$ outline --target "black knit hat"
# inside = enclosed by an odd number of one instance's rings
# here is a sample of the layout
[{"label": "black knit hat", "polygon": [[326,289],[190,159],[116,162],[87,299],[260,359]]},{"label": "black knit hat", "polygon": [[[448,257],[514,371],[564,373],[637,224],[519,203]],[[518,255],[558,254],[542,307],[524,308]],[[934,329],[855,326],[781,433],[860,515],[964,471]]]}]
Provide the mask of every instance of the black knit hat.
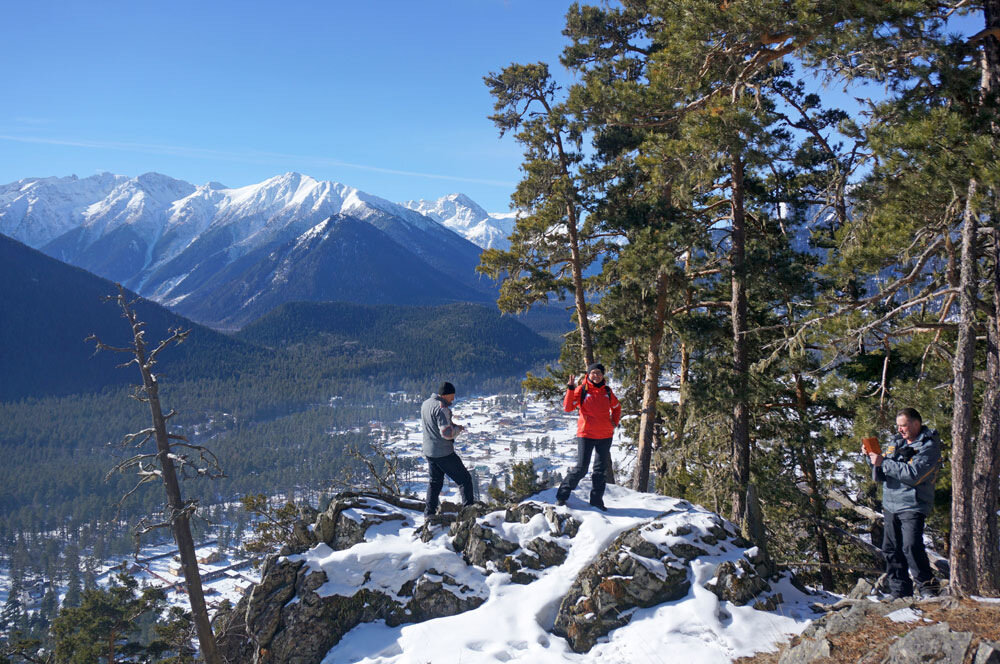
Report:
[{"label": "black knit hat", "polygon": [[595,362],[588,365],[587,370],[589,372],[593,370],[599,370],[603,373],[605,373],[605,368],[603,364]]},{"label": "black knit hat", "polygon": [[454,386],[452,383],[445,381],[440,386],[438,390],[438,395],[442,396],[450,394],[455,394],[456,391]]}]

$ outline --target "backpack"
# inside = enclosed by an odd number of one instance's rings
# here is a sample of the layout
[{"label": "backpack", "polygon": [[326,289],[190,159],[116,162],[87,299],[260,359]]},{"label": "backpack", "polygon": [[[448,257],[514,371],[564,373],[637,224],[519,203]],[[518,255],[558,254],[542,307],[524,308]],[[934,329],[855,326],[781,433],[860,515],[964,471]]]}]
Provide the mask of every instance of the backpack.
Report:
[{"label": "backpack", "polygon": [[[583,382],[581,391],[580,396],[580,404],[582,405],[586,397],[587,393],[587,381]],[[609,397],[609,402],[611,397],[614,397],[613,392],[609,384],[605,381],[605,389]]]}]

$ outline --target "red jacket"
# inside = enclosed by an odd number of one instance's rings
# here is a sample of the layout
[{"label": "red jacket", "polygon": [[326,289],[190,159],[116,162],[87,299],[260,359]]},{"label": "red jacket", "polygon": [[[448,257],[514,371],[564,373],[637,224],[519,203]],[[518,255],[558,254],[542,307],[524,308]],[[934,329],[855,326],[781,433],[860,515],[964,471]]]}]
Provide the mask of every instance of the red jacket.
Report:
[{"label": "red jacket", "polygon": [[[569,413],[578,408],[580,412],[578,420],[577,437],[600,439],[612,438],[621,416],[621,405],[611,390],[607,388],[606,384],[598,387],[590,383],[588,378],[574,389],[568,389],[564,399],[564,410]],[[586,385],[586,394],[581,404],[581,395]]]}]

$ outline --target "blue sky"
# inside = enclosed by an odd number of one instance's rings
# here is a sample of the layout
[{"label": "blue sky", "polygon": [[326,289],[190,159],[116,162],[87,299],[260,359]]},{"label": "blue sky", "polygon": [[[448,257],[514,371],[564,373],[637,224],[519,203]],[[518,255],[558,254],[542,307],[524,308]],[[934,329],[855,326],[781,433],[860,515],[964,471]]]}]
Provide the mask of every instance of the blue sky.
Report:
[{"label": "blue sky", "polygon": [[27,177],[74,174],[83,177],[103,170],[132,176],[153,170],[198,184],[214,180],[230,186],[247,185],[290,170],[341,182],[392,200],[435,198],[460,190],[492,211],[505,211],[519,175],[520,149],[510,137],[501,140],[489,119],[493,104],[481,77],[512,62],[546,61],[565,76],[557,60],[564,43],[561,31],[569,0],[243,1],[136,0],[75,2],[36,0],[6,4],[0,60],[5,63],[4,102],[0,107],[0,184]]},{"label": "blue sky", "polygon": [[[256,0],[89,0],[85,2],[37,0],[6,3],[0,61],[6,64],[0,113],[0,184],[35,176],[89,175],[106,171],[133,176],[153,170],[197,184],[215,180],[232,187],[250,184],[290,170],[340,182],[395,201],[429,198],[462,191],[491,211],[507,211],[510,194],[519,178],[520,148],[510,137],[501,140],[489,119],[493,104],[481,77],[512,62],[548,61],[559,78],[571,81],[557,60],[565,41],[560,31],[571,0],[291,0],[280,2]],[[963,20],[963,33],[979,29],[979,16]]]}]

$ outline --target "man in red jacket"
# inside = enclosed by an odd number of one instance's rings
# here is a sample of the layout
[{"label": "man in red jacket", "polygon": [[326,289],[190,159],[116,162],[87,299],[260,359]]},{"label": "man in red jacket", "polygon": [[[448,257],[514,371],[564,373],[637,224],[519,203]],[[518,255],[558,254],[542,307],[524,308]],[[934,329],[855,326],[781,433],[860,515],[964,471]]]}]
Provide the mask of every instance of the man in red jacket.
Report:
[{"label": "man in red jacket", "polygon": [[570,376],[564,401],[564,411],[569,412],[579,409],[577,432],[578,453],[576,466],[571,469],[557,491],[556,498],[557,505],[565,505],[570,494],[586,473],[593,454],[594,458],[590,504],[603,511],[607,511],[603,501],[606,484],[606,469],[611,462],[610,451],[614,431],[620,421],[621,405],[604,379],[604,366],[598,362],[588,366],[587,374],[580,379],[580,386],[576,386],[574,377]]}]

